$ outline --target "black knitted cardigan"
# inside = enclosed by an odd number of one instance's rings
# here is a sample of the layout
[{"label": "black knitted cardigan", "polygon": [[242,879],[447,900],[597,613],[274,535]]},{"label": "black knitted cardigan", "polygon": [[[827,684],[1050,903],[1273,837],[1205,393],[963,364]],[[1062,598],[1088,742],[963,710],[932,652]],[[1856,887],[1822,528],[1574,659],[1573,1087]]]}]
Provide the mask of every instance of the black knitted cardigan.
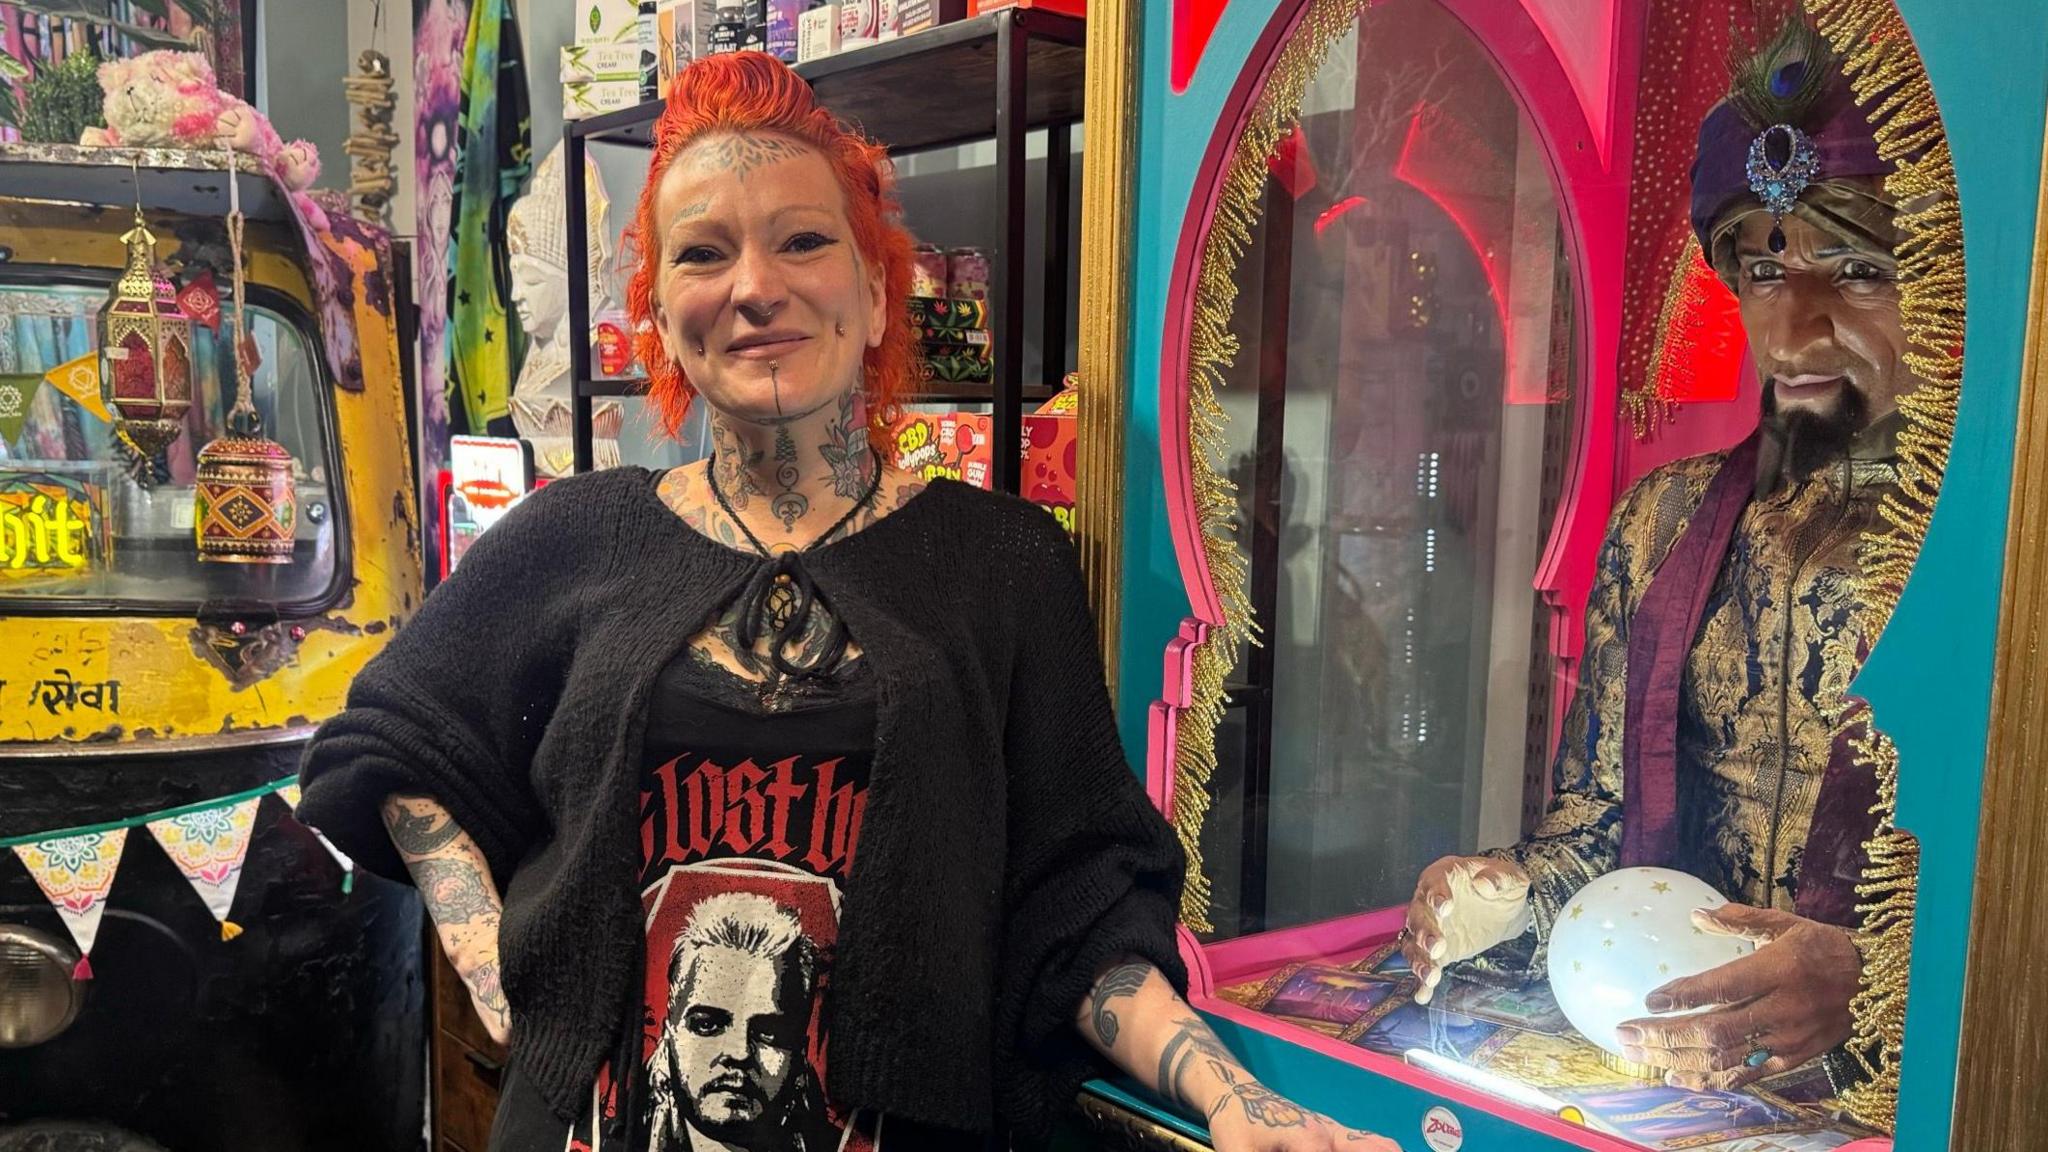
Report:
[{"label": "black knitted cardigan", "polygon": [[[1030,1145],[1040,1142],[1095,1062],[1074,1024],[1095,972],[1124,952],[1148,959],[1184,988],[1173,930],[1185,862],[1176,839],[1128,767],[1119,738],[1074,549],[1054,521],[1030,503],[939,480],[882,521],[806,555],[804,564],[878,677],[877,745],[857,864],[847,884],[828,1003],[834,1103]],[[565,1120],[581,1105],[626,1016],[644,945],[638,892],[641,745],[649,694],[658,672],[764,562],[694,533],[660,500],[648,471],[623,467],[548,485],[482,536],[417,616],[353,681],[346,710],[323,725],[304,755],[300,817],[376,874],[407,878],[379,818],[380,799],[396,790],[434,795],[480,846],[505,897],[500,969],[513,1020],[513,1060]]]}]

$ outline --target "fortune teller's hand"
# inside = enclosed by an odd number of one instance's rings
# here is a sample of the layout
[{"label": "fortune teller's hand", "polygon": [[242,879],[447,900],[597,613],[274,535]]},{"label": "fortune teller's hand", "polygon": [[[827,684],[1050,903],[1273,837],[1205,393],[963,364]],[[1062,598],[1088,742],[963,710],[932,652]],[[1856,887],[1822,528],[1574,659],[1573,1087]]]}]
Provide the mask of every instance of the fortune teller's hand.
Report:
[{"label": "fortune teller's hand", "polygon": [[1420,984],[1414,1000],[1427,1004],[1441,978],[1443,965],[1473,957],[1526,931],[1531,922],[1528,894],[1530,879],[1524,871],[1515,864],[1489,857],[1448,856],[1423,869],[1407,913],[1402,951]]},{"label": "fortune teller's hand", "polygon": [[1627,1059],[1666,1070],[1668,1084],[1685,1088],[1726,1090],[1794,1068],[1848,1039],[1853,1026],[1850,1004],[1860,983],[1861,959],[1849,931],[1775,910],[1729,904],[1693,913],[1693,923],[1706,932],[1747,938],[1758,945],[1757,951],[1703,973],[1666,984],[1647,995],[1644,1007],[1655,1013],[1695,1012],[1681,1017],[1650,1017],[1626,1022],[1616,1030]]},{"label": "fortune teller's hand", "polygon": [[1251,1080],[1235,1086],[1213,1106],[1218,1109],[1209,1121],[1211,1141],[1216,1152],[1401,1152],[1397,1142],[1349,1127],[1290,1102]]}]

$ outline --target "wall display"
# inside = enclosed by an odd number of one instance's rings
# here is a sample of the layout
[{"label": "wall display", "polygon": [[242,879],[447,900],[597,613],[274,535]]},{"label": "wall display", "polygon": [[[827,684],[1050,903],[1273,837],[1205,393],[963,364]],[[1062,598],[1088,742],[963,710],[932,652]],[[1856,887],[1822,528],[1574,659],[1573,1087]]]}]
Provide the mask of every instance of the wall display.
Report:
[{"label": "wall display", "polygon": [[[1131,429],[1121,484],[1120,673],[1126,736],[1191,857],[1183,942],[1202,1009],[1274,1089],[1399,1139],[1484,1148],[1837,1148],[1868,1139],[1912,1149],[1949,1147],[2008,488],[2044,113],[2039,60],[2009,86],[1970,63],[2044,17],[2015,5],[1968,17],[1916,0],[1820,0],[1798,6],[1392,0],[1190,0],[1145,10],[1137,181],[1163,209],[1136,222]],[[2002,908],[2017,889],[1973,894]]]}]

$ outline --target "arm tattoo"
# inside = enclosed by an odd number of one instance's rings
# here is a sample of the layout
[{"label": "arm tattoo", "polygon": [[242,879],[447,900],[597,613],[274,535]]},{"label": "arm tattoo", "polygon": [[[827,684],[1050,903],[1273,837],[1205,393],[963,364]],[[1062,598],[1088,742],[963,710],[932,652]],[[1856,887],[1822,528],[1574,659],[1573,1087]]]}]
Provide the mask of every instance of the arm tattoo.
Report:
[{"label": "arm tattoo", "polygon": [[1208,1026],[1197,1017],[1189,1015],[1176,1020],[1176,1030],[1162,1049],[1155,1088],[1167,1100],[1191,1115],[1202,1116],[1205,1109],[1180,1085],[1185,1073],[1199,1059],[1205,1059],[1226,1083],[1235,1083],[1236,1061]]},{"label": "arm tattoo", "polygon": [[450,844],[462,834],[462,830],[446,813],[430,802],[422,803],[423,798],[400,796],[383,814],[393,844],[406,856],[427,856]]},{"label": "arm tattoo", "polygon": [[1255,1124],[1270,1128],[1301,1128],[1309,1124],[1309,1112],[1258,1083],[1238,1083],[1232,1076],[1230,1090],[1220,1097],[1207,1116],[1212,1121],[1230,1102],[1235,1101],[1243,1107],[1246,1117]]},{"label": "arm tattoo", "polygon": [[435,923],[442,927],[470,923],[497,912],[477,865],[466,860],[452,859],[423,859],[414,861],[408,867]]},{"label": "arm tattoo", "polygon": [[467,979],[479,1003],[493,1012],[502,1015],[507,1012],[508,1006],[502,990],[499,968],[497,961],[488,961],[472,970]]},{"label": "arm tattoo", "polygon": [[1148,962],[1127,962],[1111,968],[1102,975],[1090,993],[1089,1008],[1096,1039],[1105,1050],[1115,1045],[1119,1030],[1119,1020],[1111,1006],[1114,1001],[1131,999],[1143,985],[1153,970]]}]

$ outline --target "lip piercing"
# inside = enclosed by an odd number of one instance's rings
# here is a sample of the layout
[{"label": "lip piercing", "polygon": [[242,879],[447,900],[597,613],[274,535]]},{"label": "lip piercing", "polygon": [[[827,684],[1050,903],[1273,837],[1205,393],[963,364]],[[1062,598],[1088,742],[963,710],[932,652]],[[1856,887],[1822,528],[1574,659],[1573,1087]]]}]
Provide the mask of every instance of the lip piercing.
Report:
[{"label": "lip piercing", "polygon": [[842,337],[846,335],[846,331],[843,322],[839,322],[835,321],[835,327],[834,325],[835,334]]},{"label": "lip piercing", "polygon": [[703,342],[698,342],[695,346],[695,351],[698,356],[704,356],[706,353],[706,348]]}]

